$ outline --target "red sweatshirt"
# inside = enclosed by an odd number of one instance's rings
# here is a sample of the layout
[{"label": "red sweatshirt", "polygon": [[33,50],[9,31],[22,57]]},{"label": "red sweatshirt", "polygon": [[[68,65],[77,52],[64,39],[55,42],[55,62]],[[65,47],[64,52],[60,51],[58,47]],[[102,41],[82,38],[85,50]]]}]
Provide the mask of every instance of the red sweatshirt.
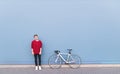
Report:
[{"label": "red sweatshirt", "polygon": [[42,43],[39,39],[39,41],[33,40],[31,44],[31,48],[33,49],[34,54],[39,54],[41,50],[39,49],[42,48]]}]

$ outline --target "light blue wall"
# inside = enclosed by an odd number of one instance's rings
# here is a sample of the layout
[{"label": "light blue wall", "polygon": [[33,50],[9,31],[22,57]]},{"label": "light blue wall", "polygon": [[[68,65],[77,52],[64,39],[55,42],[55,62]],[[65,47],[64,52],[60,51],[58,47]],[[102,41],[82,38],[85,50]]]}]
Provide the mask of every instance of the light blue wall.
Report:
[{"label": "light blue wall", "polygon": [[120,63],[120,1],[118,0],[0,0],[0,64],[34,64],[33,56],[31,54],[30,44],[34,34],[39,34],[40,38],[43,42],[44,46],[42,58],[42,62],[43,64],[47,64],[48,57],[52,54],[55,49],[59,49],[63,52],[67,52],[66,48],[71,48],[73,49],[73,53],[78,54],[82,59],[83,63]]}]

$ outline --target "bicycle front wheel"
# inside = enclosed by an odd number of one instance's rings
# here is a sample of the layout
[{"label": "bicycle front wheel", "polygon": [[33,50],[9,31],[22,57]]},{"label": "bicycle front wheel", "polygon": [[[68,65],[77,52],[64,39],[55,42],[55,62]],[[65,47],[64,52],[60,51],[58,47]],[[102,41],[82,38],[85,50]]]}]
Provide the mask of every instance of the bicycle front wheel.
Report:
[{"label": "bicycle front wheel", "polygon": [[51,55],[48,61],[48,65],[49,63],[50,68],[57,69],[61,67],[61,59],[58,55],[57,57],[57,54],[53,54],[52,57]]},{"label": "bicycle front wheel", "polygon": [[81,58],[79,56],[75,55],[71,55],[69,58],[69,65],[70,67],[75,69],[80,67],[80,66],[82,63]]}]

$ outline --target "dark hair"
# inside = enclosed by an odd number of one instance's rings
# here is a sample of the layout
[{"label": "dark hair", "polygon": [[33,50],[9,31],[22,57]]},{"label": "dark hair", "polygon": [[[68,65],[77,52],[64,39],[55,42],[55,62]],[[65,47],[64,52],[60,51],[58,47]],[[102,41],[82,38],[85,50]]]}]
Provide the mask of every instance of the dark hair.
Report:
[{"label": "dark hair", "polygon": [[35,34],[34,37],[39,35]]}]

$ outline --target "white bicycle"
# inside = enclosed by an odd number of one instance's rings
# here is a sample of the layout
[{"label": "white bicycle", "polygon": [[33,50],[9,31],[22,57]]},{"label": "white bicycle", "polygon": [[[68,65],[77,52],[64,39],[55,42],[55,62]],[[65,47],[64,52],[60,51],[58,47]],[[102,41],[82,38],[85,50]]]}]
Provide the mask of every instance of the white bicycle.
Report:
[{"label": "white bicycle", "polygon": [[[76,69],[74,68],[79,68],[82,63],[81,58],[77,55],[71,54],[72,49],[66,49],[70,52],[66,53],[60,53],[60,51],[59,50],[55,50],[55,54],[54,54],[49,57],[48,63],[51,68],[56,69],[60,68],[62,64],[62,61],[66,63],[64,64],[68,64],[70,67]],[[66,58],[62,57],[65,55],[68,57]]]}]

